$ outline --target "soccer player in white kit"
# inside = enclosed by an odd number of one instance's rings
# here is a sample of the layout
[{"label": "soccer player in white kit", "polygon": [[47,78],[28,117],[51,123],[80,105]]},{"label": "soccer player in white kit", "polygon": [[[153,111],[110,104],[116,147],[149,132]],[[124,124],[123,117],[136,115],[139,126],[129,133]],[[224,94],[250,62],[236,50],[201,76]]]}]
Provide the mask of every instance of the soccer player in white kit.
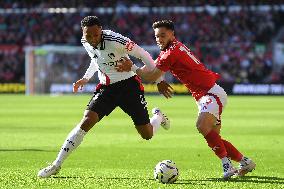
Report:
[{"label": "soccer player in white kit", "polygon": [[[127,38],[119,34],[109,30],[102,30],[102,26],[99,19],[95,16],[86,16],[81,22],[83,36],[81,41],[88,54],[91,58],[91,63],[84,76],[73,84],[73,90],[75,93],[85,85],[97,70],[99,76],[100,84],[98,84],[93,96],[88,104],[81,121],[68,135],[60,150],[56,159],[53,163],[38,172],[38,176],[42,178],[49,177],[58,173],[64,160],[68,157],[71,152],[79,146],[87,132],[98,122],[104,117],[108,115],[118,106],[131,117],[138,132],[143,139],[150,140],[161,124],[165,129],[169,129],[169,119],[161,112],[159,108],[152,109],[153,116],[150,120],[147,108],[147,103],[144,97],[144,90],[139,77],[133,71],[125,72],[118,72],[115,68],[119,60],[130,55],[142,60],[148,66],[143,69],[151,69],[155,67],[154,62],[149,53]],[[169,91],[168,87],[158,90],[165,94]]]}]

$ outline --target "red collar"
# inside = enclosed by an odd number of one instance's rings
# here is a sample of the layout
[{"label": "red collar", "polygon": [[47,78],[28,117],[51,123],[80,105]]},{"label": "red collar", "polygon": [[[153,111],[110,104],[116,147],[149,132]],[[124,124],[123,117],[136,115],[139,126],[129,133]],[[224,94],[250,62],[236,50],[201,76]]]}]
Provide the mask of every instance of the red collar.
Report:
[{"label": "red collar", "polygon": [[174,40],[169,43],[169,45],[162,51],[167,51],[169,49],[173,46],[177,44],[178,42],[179,41],[175,38]]}]

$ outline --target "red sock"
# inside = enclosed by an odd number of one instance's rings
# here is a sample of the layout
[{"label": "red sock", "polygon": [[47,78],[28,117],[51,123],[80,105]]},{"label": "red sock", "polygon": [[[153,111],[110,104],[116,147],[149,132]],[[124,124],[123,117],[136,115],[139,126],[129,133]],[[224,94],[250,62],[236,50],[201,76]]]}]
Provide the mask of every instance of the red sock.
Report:
[{"label": "red sock", "polygon": [[203,138],[205,138],[207,142],[209,147],[214,151],[217,156],[221,159],[227,156],[227,152],[222,140],[219,134],[216,132],[212,130]]},{"label": "red sock", "polygon": [[237,162],[240,162],[243,156],[231,143],[223,139],[222,138],[223,143],[225,146],[228,156],[229,157],[233,160]]}]

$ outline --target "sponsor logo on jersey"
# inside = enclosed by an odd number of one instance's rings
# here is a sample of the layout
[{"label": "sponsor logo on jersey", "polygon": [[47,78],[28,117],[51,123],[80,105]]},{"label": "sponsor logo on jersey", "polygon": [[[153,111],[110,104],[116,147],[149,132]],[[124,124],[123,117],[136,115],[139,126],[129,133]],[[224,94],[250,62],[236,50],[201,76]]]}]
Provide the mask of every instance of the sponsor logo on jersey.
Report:
[{"label": "sponsor logo on jersey", "polygon": [[110,67],[115,66],[116,66],[120,60],[115,60],[117,61],[105,62],[101,63],[107,66],[112,66]]},{"label": "sponsor logo on jersey", "polygon": [[115,54],[113,53],[109,53],[108,56],[111,60],[112,59],[115,57]]},{"label": "sponsor logo on jersey", "polygon": [[128,51],[132,51],[135,45],[136,44],[132,41],[128,41],[125,46],[126,50]]},{"label": "sponsor logo on jersey", "polygon": [[98,58],[98,57],[95,53],[93,57],[94,58]]}]

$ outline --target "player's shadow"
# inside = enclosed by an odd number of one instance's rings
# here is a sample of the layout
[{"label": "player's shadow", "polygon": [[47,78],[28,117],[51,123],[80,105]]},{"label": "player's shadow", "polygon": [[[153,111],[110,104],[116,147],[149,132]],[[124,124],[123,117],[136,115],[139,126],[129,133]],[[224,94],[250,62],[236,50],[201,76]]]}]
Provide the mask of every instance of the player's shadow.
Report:
[{"label": "player's shadow", "polygon": [[[260,183],[279,184],[284,184],[284,178],[277,177],[259,176],[246,176],[244,177],[232,178],[229,180],[225,180],[221,178],[216,178],[196,179],[180,179],[175,183],[172,184],[176,185],[207,185],[203,182],[238,182],[255,183],[262,184]],[[77,179],[86,178],[97,179],[116,180],[149,180],[153,181],[156,179],[133,178],[135,177],[99,177],[91,176],[87,177],[73,176],[55,176],[51,178],[62,179]],[[199,183],[202,182],[204,183]]]},{"label": "player's shadow", "polygon": [[101,177],[89,176],[85,177],[79,176],[54,176],[51,178],[62,179],[80,179],[84,178],[93,179],[99,179],[114,180],[144,180],[146,179],[140,178],[120,177]]},{"label": "player's shadow", "polygon": [[[261,176],[247,176],[243,177],[232,178],[229,180],[225,180],[222,178],[215,178],[197,179],[179,179],[175,184],[179,185],[179,184],[183,185],[188,184],[197,185],[195,184],[202,185],[207,185],[203,182],[240,182],[251,183],[255,183],[262,184],[260,183],[278,184],[284,184],[284,178],[277,177]],[[204,183],[199,183],[202,182]]]},{"label": "player's shadow", "polygon": [[91,179],[96,179],[111,180],[155,180],[153,179],[145,179],[141,178],[127,177],[103,177],[89,176],[85,177],[81,176],[54,176],[51,178],[60,179],[82,179],[86,178]]},{"label": "player's shadow", "polygon": [[284,178],[277,177],[263,176],[246,176],[242,177],[232,178],[226,181],[226,180],[219,178],[208,178],[205,180],[203,181],[223,182],[238,182],[255,183],[261,183],[278,184],[284,184]]},{"label": "player's shadow", "polygon": [[[73,176],[54,176],[51,178],[60,179],[76,179],[87,178],[96,179],[113,180],[143,180],[143,181],[147,180],[152,181],[156,181],[156,180],[151,178],[147,179],[142,178],[126,177],[97,177],[91,176],[87,177]],[[195,185],[206,185],[203,183],[196,183],[196,181],[199,181],[197,180],[178,180],[178,182],[173,184],[178,184]],[[195,181],[195,182],[191,182],[191,181]]]},{"label": "player's shadow", "polygon": [[54,152],[54,150],[49,150],[37,149],[33,149],[25,148],[23,149],[0,149],[0,152],[19,152],[19,151],[23,152],[27,151],[28,152]]}]

